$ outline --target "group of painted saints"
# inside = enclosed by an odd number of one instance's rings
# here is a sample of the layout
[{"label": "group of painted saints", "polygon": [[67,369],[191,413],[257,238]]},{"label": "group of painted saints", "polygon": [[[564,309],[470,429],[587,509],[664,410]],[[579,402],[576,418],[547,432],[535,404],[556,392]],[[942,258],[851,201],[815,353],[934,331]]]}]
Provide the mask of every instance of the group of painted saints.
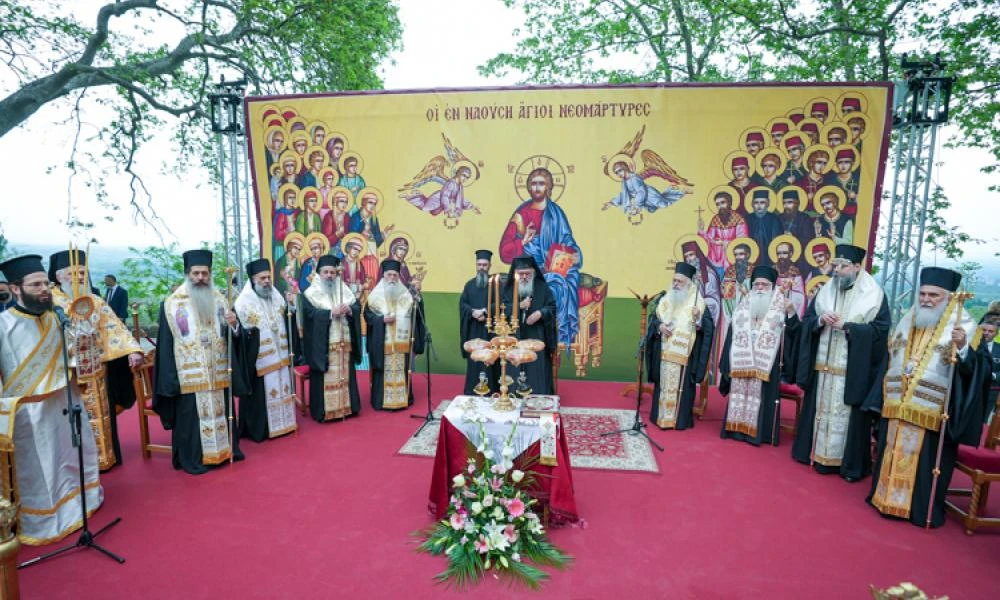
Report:
[{"label": "group of painted saints", "polygon": [[[16,301],[12,307],[0,314],[0,454],[3,489],[22,504],[18,537],[29,545],[58,541],[80,526],[79,486],[80,475],[70,422],[64,414],[70,396],[85,412],[89,426],[81,427],[86,498],[89,513],[104,502],[99,474],[121,461],[116,424],[117,407],[129,402],[108,391],[122,387],[107,366],[112,361],[125,359],[132,368],[142,368],[146,360],[138,341],[104,301],[91,290],[83,251],[53,254],[46,272],[38,255],[19,256],[0,265]],[[216,465],[243,459],[240,437],[259,442],[297,430],[289,332],[297,328],[289,309],[295,294],[278,292],[269,260],[260,258],[246,265],[247,282],[232,303],[212,284],[212,252],[194,249],[183,254],[185,280],[160,305],[154,360],[152,407],[171,434],[172,466],[192,474],[203,474]],[[317,266],[317,278],[301,299],[304,321],[301,349],[309,374],[308,411],[317,422],[333,422],[360,413],[361,405],[355,368],[362,355],[360,321],[363,310],[368,326],[366,351],[370,359],[372,407],[383,410],[403,410],[414,403],[409,381],[412,355],[424,352],[423,300],[400,282],[400,262],[388,258],[380,266],[381,277],[363,307],[344,280],[339,257],[324,255]],[[69,365],[63,361],[63,333]]]},{"label": "group of painted saints", "polygon": [[[977,446],[992,406],[990,395],[994,361],[986,344],[975,342],[976,325],[964,311],[960,273],[932,266],[921,270],[918,301],[892,328],[888,302],[882,289],[864,269],[866,250],[849,244],[837,244],[830,282],[811,298],[801,318],[775,267],[757,264],[748,275],[750,290],[735,307],[720,338],[719,391],[728,400],[720,436],[756,445],[778,445],[780,436],[780,394],[787,385],[804,396],[791,448],[792,458],[824,474],[836,473],[849,483],[873,476],[867,501],[883,515],[907,519],[918,526],[943,524],[945,495],[953,472],[959,444]],[[679,262],[669,290],[658,298],[648,321],[644,358],[649,380],[654,384],[650,421],[660,428],[681,430],[694,426],[694,399],[708,367],[715,325],[699,284],[700,271],[686,262]]]},{"label": "group of painted saints", "polygon": [[[712,307],[698,282],[704,273],[686,261],[677,264],[670,286],[652,306],[644,341],[644,364],[654,388],[649,418],[658,428],[683,430],[695,426],[693,410],[698,386],[704,381],[715,339],[722,340],[718,390],[728,399],[720,436],[756,445],[779,443],[781,386],[798,385],[804,397],[792,445],[792,457],[822,473],[836,473],[851,483],[873,475],[868,502],[884,515],[939,527],[959,444],[977,445],[989,408],[993,361],[985,344],[975,345],[975,325],[963,309],[959,273],[934,266],[921,270],[918,303],[892,328],[886,296],[864,268],[865,250],[848,244],[837,244],[831,280],[810,301],[801,318],[774,266],[756,265],[749,274],[750,288],[717,338]],[[144,364],[140,346],[103,300],[91,293],[82,251],[53,254],[48,272],[37,255],[20,256],[0,264],[16,300],[12,308],[0,314],[0,427],[3,488],[19,499],[23,508],[17,533],[25,543],[44,544],[63,538],[79,526],[79,473],[66,409],[68,392],[85,409],[90,427],[82,427],[85,493],[91,511],[104,501],[98,473],[118,461],[115,400],[109,402],[107,362],[125,358],[133,368]],[[242,436],[257,442],[287,434],[297,429],[289,333],[295,326],[288,307],[294,296],[278,293],[269,260],[261,258],[246,265],[247,282],[232,305],[212,284],[212,253],[204,249],[184,253],[185,281],[161,304],[155,357],[153,407],[171,436],[173,466],[195,475],[244,456],[238,444]],[[317,261],[317,278],[303,296],[303,357],[309,372],[308,411],[317,422],[337,421],[360,413],[361,403],[355,370],[365,342],[371,370],[370,402],[375,409],[398,410],[412,406],[411,360],[424,351],[423,299],[400,282],[400,262],[388,258],[380,264],[381,278],[363,305],[344,280],[340,258],[326,254]],[[509,377],[536,394],[553,394],[554,358],[558,348],[557,299],[532,255],[513,258],[499,295],[506,318],[518,322],[517,336],[544,343],[537,360],[508,370]],[[464,285],[459,308],[461,342],[488,337],[491,251],[481,250],[475,254],[475,276]],[[491,395],[499,390],[499,371],[468,357],[464,394]],[[63,363],[63,332],[70,364]],[[367,336],[360,336],[362,314],[367,324]]]}]

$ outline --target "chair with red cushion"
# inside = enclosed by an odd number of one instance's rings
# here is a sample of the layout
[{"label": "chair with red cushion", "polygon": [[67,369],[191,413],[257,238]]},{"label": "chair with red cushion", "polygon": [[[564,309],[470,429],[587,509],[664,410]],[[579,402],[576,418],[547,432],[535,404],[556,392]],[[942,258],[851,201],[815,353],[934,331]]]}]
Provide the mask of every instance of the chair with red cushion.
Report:
[{"label": "chair with red cushion", "polygon": [[306,365],[293,368],[294,378],[295,400],[303,416],[308,415],[309,409],[309,367]]},{"label": "chair with red cushion", "polygon": [[781,430],[791,433],[794,436],[797,426],[804,394],[801,388],[794,384],[789,384],[781,381],[779,389],[779,396],[781,400],[790,400],[794,402],[795,406],[795,419],[791,425],[781,424]]},{"label": "chair with red cushion", "polygon": [[970,477],[972,488],[948,489],[948,495],[970,497],[968,509],[964,510],[956,505],[950,500],[945,501],[946,510],[958,516],[964,525],[966,534],[972,535],[978,527],[1000,527],[1000,517],[985,517],[980,514],[987,506],[989,487],[992,482],[1000,481],[1000,451],[996,448],[1000,442],[1000,418],[996,410],[992,418],[982,448],[974,448],[966,446],[959,446],[956,468]]},{"label": "chair with red cushion", "polygon": [[144,360],[142,364],[132,369],[133,377],[133,385],[135,393],[139,422],[141,451],[144,459],[150,459],[153,452],[171,453],[171,445],[154,444],[150,443],[148,418],[158,416],[152,407],[152,401],[154,390],[153,368],[155,360],[155,348],[144,356]]}]

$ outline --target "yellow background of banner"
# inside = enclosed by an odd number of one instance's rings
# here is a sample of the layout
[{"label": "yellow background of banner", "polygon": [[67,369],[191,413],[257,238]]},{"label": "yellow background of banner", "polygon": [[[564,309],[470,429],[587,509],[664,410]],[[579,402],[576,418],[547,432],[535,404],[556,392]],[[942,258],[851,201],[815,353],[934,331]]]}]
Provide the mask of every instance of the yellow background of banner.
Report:
[{"label": "yellow background of banner", "polygon": [[[867,247],[872,223],[875,180],[884,162],[882,150],[890,88],[884,85],[817,86],[801,85],[750,85],[746,86],[569,88],[381,93],[314,97],[250,98],[247,103],[255,183],[262,225],[264,256],[272,256],[271,199],[266,174],[263,111],[268,106],[293,109],[308,122],[319,121],[348,137],[347,149],[362,156],[366,183],[381,190],[385,203],[378,216],[383,232],[389,224],[413,237],[408,263],[426,265],[425,292],[458,292],[473,273],[473,251],[483,247],[496,253],[503,229],[520,202],[512,171],[530,156],[543,155],[553,158],[566,169],[566,186],[558,205],[565,211],[583,255],[582,271],[609,281],[610,297],[630,296],[628,288],[643,291],[664,288],[670,275],[663,271],[677,260],[674,247],[679,237],[696,232],[697,209],[706,207],[710,190],[729,181],[723,162],[728,153],[741,149],[740,136],[750,127],[760,127],[819,96],[836,103],[844,92],[858,92],[867,100],[868,128],[864,137],[854,241]],[[602,204],[619,194],[622,185],[604,174],[604,161],[620,151],[645,126],[641,149],[652,149],[694,186],[694,191],[673,205],[645,215],[641,225],[631,225],[620,209],[601,210]],[[480,179],[466,183],[464,196],[483,211],[481,216],[467,210],[454,230],[444,227],[442,215],[432,216],[398,197],[397,192],[435,156],[445,156],[442,133],[479,168]],[[598,103],[632,103],[649,106],[649,116],[560,117],[560,105],[584,106]],[[468,119],[467,108],[509,107],[513,118]],[[549,118],[518,118],[523,106],[552,106]],[[662,191],[665,181],[654,178],[646,181]],[[446,119],[448,109],[457,109],[459,119]],[[427,196],[438,187],[431,183],[422,189]],[[713,213],[702,213],[707,227]],[[494,256],[494,270],[505,269]],[[636,152],[636,172],[643,171]],[[831,121],[838,108],[831,106]]]}]

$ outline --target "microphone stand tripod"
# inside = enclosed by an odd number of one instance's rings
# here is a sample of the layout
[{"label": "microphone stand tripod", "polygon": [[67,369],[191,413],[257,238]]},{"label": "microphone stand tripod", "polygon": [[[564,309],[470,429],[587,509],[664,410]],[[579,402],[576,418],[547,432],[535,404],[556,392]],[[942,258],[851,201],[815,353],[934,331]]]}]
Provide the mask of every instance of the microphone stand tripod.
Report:
[{"label": "microphone stand tripod", "polygon": [[431,387],[431,372],[430,365],[432,352],[435,356],[433,357],[436,361],[436,353],[433,346],[431,333],[427,325],[422,299],[416,302],[418,309],[418,313],[424,326],[424,334],[425,346],[424,351],[425,361],[425,371],[427,382],[427,411],[425,415],[410,415],[410,418],[423,420],[423,422],[413,435],[412,437],[417,437],[427,425],[440,419],[433,415]]},{"label": "microphone stand tripod", "polygon": [[[600,433],[601,437],[629,432],[633,435],[638,434],[644,436],[649,443],[663,453],[664,448],[655,441],[643,430],[646,426],[641,417],[641,404],[643,393],[642,381],[644,361],[644,354],[646,334],[644,330],[640,335],[640,339],[637,351],[637,378],[636,405],[633,425],[628,428]],[[649,303],[652,299],[646,296],[640,297],[636,295],[645,310]]]},{"label": "microphone stand tripod", "polygon": [[73,391],[68,355],[66,337],[66,327],[69,322],[63,315],[60,319],[60,331],[62,339],[62,350],[67,388],[67,408],[63,412],[69,417],[72,434],[72,441],[77,450],[80,490],[80,499],[82,514],[82,528],[78,540],[73,544],[33,558],[18,565],[18,569],[24,568],[64,553],[78,547],[92,548],[97,550],[121,564],[125,563],[125,558],[119,556],[96,543],[95,538],[120,522],[122,517],[117,517],[96,532],[91,532],[89,528],[85,481],[84,460],[82,441],[82,405],[73,401]]}]

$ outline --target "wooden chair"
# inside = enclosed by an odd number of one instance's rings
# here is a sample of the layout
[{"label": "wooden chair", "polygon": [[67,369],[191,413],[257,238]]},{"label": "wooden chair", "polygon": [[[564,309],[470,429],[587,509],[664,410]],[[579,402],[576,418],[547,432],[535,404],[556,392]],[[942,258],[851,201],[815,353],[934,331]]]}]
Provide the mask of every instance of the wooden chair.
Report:
[{"label": "wooden chair", "polygon": [[303,416],[308,416],[309,412],[309,366],[299,366],[293,368],[294,378],[294,385],[296,402]]},{"label": "wooden chair", "polygon": [[790,432],[794,437],[797,429],[797,423],[800,415],[802,403],[804,398],[804,394],[800,387],[793,384],[789,384],[782,382],[779,389],[779,397],[780,401],[789,400],[795,403],[795,417],[793,422],[790,426],[783,423],[780,426],[782,431]]},{"label": "wooden chair", "polygon": [[145,357],[143,364],[132,369],[133,375],[133,382],[139,419],[141,451],[144,458],[149,460],[153,452],[171,453],[171,445],[150,444],[148,418],[157,416],[152,407],[152,402],[154,390],[153,381],[153,368],[156,350],[152,349]]},{"label": "wooden chair", "polygon": [[964,525],[966,535],[972,535],[979,527],[1000,527],[1000,517],[985,517],[980,514],[987,504],[990,484],[1000,481],[1000,451],[997,447],[1000,443],[1000,402],[998,402],[985,437],[982,449],[965,446],[959,447],[955,468],[971,477],[972,488],[948,489],[948,495],[970,497],[970,502],[967,510],[962,509],[949,500],[944,501],[946,510],[958,516]]}]

